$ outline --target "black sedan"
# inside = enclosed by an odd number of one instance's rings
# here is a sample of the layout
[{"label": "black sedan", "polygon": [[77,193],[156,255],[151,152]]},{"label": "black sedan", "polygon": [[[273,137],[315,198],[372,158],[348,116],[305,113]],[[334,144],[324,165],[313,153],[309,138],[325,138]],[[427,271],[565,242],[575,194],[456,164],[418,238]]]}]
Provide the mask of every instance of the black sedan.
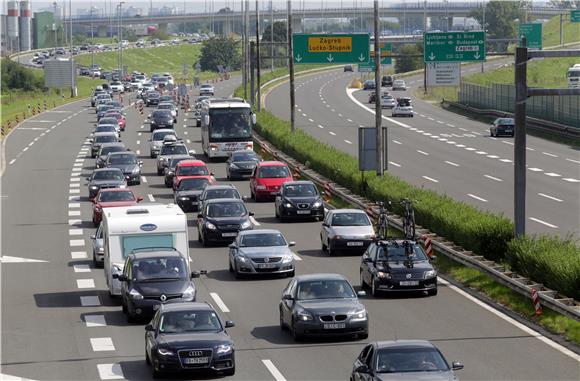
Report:
[{"label": "black sedan", "polygon": [[123,312],[127,314],[128,321],[132,323],[137,317],[151,316],[161,303],[172,302],[195,301],[196,295],[196,289],[191,279],[199,276],[199,273],[189,273],[189,264],[182,253],[174,249],[148,250],[141,251],[135,250],[127,256],[122,274],[116,274],[112,276],[122,282],[121,293]]},{"label": "black sedan", "polygon": [[430,295],[437,295],[437,272],[432,265],[431,260],[427,256],[420,245],[414,241],[400,240],[381,240],[370,244],[362,257],[360,267],[360,282],[362,288],[370,287],[372,295],[376,297],[382,292],[426,292]]},{"label": "black sedan", "polygon": [[194,177],[184,177],[174,186],[174,203],[176,204],[185,212],[198,211],[199,197],[202,193],[204,188],[211,181],[205,176]]},{"label": "black sedan", "polygon": [[153,377],[158,378],[163,373],[177,373],[208,371],[225,375],[235,375],[235,355],[234,342],[225,329],[236,326],[233,321],[226,321],[223,326],[214,308],[207,303],[179,303],[161,305],[151,322],[145,328],[145,356],[147,364],[152,366]]},{"label": "black sedan", "polygon": [[257,163],[262,160],[254,151],[248,150],[239,150],[232,153],[226,162],[226,174],[228,180],[239,178],[250,177],[255,169]]},{"label": "black sedan", "polygon": [[197,221],[198,233],[198,241],[207,246],[210,242],[223,243],[231,243],[237,236],[240,231],[253,229],[253,224],[250,218],[254,213],[247,210],[242,200],[236,199],[215,199],[205,202]]},{"label": "black sedan", "polygon": [[231,198],[240,200],[244,199],[240,194],[238,190],[234,185],[230,184],[222,184],[218,185],[209,185],[205,187],[202,193],[199,197],[199,208],[203,208],[204,201],[215,199]]},{"label": "black sedan", "polygon": [[128,150],[123,143],[120,142],[116,143],[110,143],[102,144],[97,155],[96,162],[96,168],[104,168],[106,164],[106,160],[109,153],[118,152],[123,152]]},{"label": "black sedan", "polygon": [[160,94],[156,91],[151,91],[145,94],[145,102],[146,106],[156,105],[159,104],[160,96]]},{"label": "black sedan", "polygon": [[337,274],[309,274],[295,277],[287,286],[282,293],[282,299],[279,304],[280,326],[282,330],[289,329],[295,340],[299,340],[306,336],[356,336],[364,340],[368,337],[369,317],[365,307],[358,299],[357,294],[364,297],[365,291],[355,292],[354,288],[344,276]]},{"label": "black sedan", "polygon": [[497,137],[501,135],[507,135],[513,137],[515,133],[515,123],[513,118],[497,118],[490,127],[490,135],[493,137]]},{"label": "black sedan", "polygon": [[315,185],[310,181],[291,181],[283,184],[275,200],[275,215],[282,221],[292,218],[305,218],[319,220],[324,219],[324,207],[322,198]]},{"label": "black sedan", "polygon": [[152,132],[157,129],[162,128],[173,128],[174,123],[174,119],[172,115],[170,110],[155,110],[150,117],[150,131]]},{"label": "black sedan", "polygon": [[88,182],[87,187],[88,185],[89,198],[92,199],[96,196],[100,189],[113,188],[125,188],[127,184],[125,177],[120,169],[114,168],[103,168],[94,170],[90,177],[87,178]]},{"label": "black sedan", "polygon": [[105,166],[108,168],[116,168],[120,169],[123,173],[128,183],[133,184],[141,184],[141,172],[142,162],[137,159],[137,155],[132,152],[115,152],[109,154],[106,161]]}]

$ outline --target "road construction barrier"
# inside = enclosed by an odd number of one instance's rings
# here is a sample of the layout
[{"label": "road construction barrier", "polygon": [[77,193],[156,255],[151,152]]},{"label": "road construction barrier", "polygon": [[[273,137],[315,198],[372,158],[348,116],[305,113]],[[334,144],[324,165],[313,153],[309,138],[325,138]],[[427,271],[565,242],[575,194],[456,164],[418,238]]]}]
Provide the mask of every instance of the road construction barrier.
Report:
[{"label": "road construction barrier", "polygon": [[531,293],[532,298],[533,306],[535,310],[535,314],[538,316],[542,315],[542,309],[538,292],[535,288],[532,288]]},{"label": "road construction barrier", "polygon": [[139,105],[139,111],[141,115],[144,113],[143,110],[143,102],[140,102]]},{"label": "road construction barrier", "polygon": [[331,182],[326,182],[323,187],[324,188],[324,192],[323,197],[324,202],[329,203],[332,201],[332,189],[330,183]]},{"label": "road construction barrier", "polygon": [[47,109],[47,105],[46,100],[43,101],[44,111],[48,110]]},{"label": "road construction barrier", "polygon": [[18,124],[20,122],[19,117],[17,114],[15,118],[15,123]]},{"label": "road construction barrier", "polygon": [[300,180],[302,176],[301,172],[302,170],[300,165],[297,165],[292,175],[294,180]]},{"label": "road construction barrier", "polygon": [[432,242],[431,238],[427,235],[422,236],[423,245],[426,253],[430,258],[433,257],[433,253]]}]

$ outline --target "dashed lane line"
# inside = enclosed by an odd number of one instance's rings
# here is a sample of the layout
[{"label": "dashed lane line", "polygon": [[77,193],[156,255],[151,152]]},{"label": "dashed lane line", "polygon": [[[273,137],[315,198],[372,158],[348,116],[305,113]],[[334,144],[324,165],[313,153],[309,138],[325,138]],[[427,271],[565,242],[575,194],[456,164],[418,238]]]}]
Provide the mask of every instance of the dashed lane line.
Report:
[{"label": "dashed lane line", "polygon": [[350,141],[345,139],[344,142],[348,144],[354,144]]},{"label": "dashed lane line", "polygon": [[324,126],[323,126],[319,124],[318,123],[318,127],[321,129],[324,129]]},{"label": "dashed lane line", "polygon": [[563,180],[568,182],[575,183],[579,183],[580,181],[579,179],[569,178],[564,178]]},{"label": "dashed lane line", "polygon": [[80,299],[81,306],[85,307],[100,306],[101,304],[98,296],[81,296]]},{"label": "dashed lane line", "polygon": [[531,217],[529,217],[530,220],[541,224],[548,227],[555,229],[559,228],[558,227],[558,226],[552,224],[537,218]]},{"label": "dashed lane line", "polygon": [[91,289],[95,288],[95,284],[93,279],[78,279],[76,280],[77,286],[77,288],[82,289]]},{"label": "dashed lane line", "polygon": [[153,195],[151,194],[149,194],[147,195],[150,202],[155,202],[155,199]]},{"label": "dashed lane line", "polygon": [[488,176],[487,174],[483,176],[485,177],[492,180],[499,182],[502,182],[503,180],[499,178],[489,175]]},{"label": "dashed lane line", "polygon": [[566,161],[569,161],[575,163],[580,164],[580,161],[572,159],[566,158]]},{"label": "dashed lane line", "polygon": [[272,375],[276,381],[286,381],[286,379],[276,367],[272,362],[271,360],[267,359],[263,359],[262,362],[264,365]]},{"label": "dashed lane line", "polygon": [[395,162],[389,161],[388,163],[396,167],[399,167],[400,169],[401,165]]},{"label": "dashed lane line", "polygon": [[558,156],[547,152],[542,152],[542,154],[550,157],[558,158]]},{"label": "dashed lane line", "polygon": [[90,273],[91,271],[91,267],[90,269],[89,265],[83,264],[77,264],[72,266],[75,273]]},{"label": "dashed lane line", "polygon": [[439,181],[430,177],[426,176],[423,176],[421,177],[429,181],[436,183],[440,182]]},{"label": "dashed lane line", "polygon": [[83,259],[87,258],[87,253],[84,251],[75,251],[71,252],[71,258],[74,259]]},{"label": "dashed lane line", "polygon": [[97,369],[101,380],[125,379],[122,368],[120,363],[109,363],[107,364],[97,364]]},{"label": "dashed lane line", "polygon": [[329,134],[333,136],[336,136],[336,133],[332,132],[333,131],[329,131]]},{"label": "dashed lane line", "polygon": [[145,176],[141,176],[141,180],[143,183],[147,183],[147,178]]},{"label": "dashed lane line", "polygon": [[479,201],[483,202],[487,202],[489,201],[483,198],[469,193],[470,194],[466,194],[470,197]]},{"label": "dashed lane line", "polygon": [[210,295],[213,299],[218,307],[225,313],[229,313],[230,311],[229,309],[218,294],[213,292],[210,292]]},{"label": "dashed lane line", "polygon": [[402,143],[401,142],[396,140],[392,140],[393,143],[400,145],[402,145]]},{"label": "dashed lane line", "polygon": [[563,202],[563,200],[543,193],[538,193],[539,196],[555,201],[559,202]]},{"label": "dashed lane line", "polygon": [[110,337],[102,337],[100,338],[90,338],[90,341],[93,351],[97,352],[100,351],[114,351],[115,347]]},{"label": "dashed lane line", "polygon": [[90,315],[84,315],[84,320],[87,328],[98,327],[102,327],[106,326],[106,323],[105,316],[101,314],[94,314]]},{"label": "dashed lane line", "polygon": [[416,150],[417,152],[423,155],[428,156],[429,156],[429,153],[419,150]]}]

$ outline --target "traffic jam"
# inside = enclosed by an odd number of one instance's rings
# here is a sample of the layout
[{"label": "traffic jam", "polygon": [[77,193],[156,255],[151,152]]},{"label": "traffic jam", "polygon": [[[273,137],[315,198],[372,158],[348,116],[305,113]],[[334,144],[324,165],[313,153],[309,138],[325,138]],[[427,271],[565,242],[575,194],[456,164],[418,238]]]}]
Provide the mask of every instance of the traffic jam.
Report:
[{"label": "traffic jam", "polygon": [[[222,263],[228,283],[263,278],[265,288],[272,279],[287,278],[286,286],[279,289],[279,303],[273,309],[279,313],[279,330],[297,343],[345,340],[360,344],[360,353],[353,361],[352,372],[343,376],[352,380],[391,379],[456,380],[456,371],[463,369],[462,363],[448,360],[436,345],[427,340],[391,340],[368,342],[371,317],[364,303],[370,298],[432,297],[437,295],[437,274],[431,253],[426,251],[415,235],[412,204],[408,218],[409,227],[402,236],[386,229],[386,208],[376,224],[362,209],[335,208],[328,203],[328,195],[313,182],[298,177],[285,162],[274,160],[259,150],[251,137],[256,118],[250,105],[241,98],[216,96],[216,90],[211,83],[187,90],[187,95],[177,96],[171,75],[134,73],[126,89],[105,84],[97,86],[91,98],[96,120],[87,142],[87,153],[94,161],[91,171],[84,173],[86,190],[81,190],[82,199],[92,203],[92,260],[94,268],[102,268],[107,292],[131,325],[144,325],[144,360],[155,379],[165,374],[209,373],[218,376],[234,375],[236,371],[236,347],[230,331],[237,329],[235,321],[225,320],[215,303],[197,298],[200,284],[209,274],[199,267],[196,258],[209,247],[223,251]],[[344,274],[299,272],[295,241],[278,229],[262,226],[283,223],[287,234],[306,222],[316,229],[307,230],[321,245],[309,248],[329,261],[338,256],[359,256],[359,280],[354,284]],[[122,138],[136,125],[140,149],[131,149]],[[270,208],[270,216],[254,214],[258,206]],[[160,179],[154,186],[151,177],[155,175]],[[332,351],[332,346],[320,349]]]}]

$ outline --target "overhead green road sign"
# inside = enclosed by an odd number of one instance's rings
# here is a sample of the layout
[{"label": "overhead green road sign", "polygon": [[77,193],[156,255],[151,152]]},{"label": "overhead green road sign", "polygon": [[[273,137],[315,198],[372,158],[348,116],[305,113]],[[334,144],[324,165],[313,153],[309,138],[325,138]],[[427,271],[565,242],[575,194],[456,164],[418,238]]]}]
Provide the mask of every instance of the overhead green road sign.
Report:
[{"label": "overhead green road sign", "polygon": [[[392,64],[392,43],[386,43],[384,42],[380,44],[380,48],[381,64],[384,65],[388,65]],[[374,68],[374,57],[375,55],[373,50],[371,50],[370,52],[370,56],[369,65],[372,61],[372,65]]]},{"label": "overhead green road sign", "polygon": [[341,64],[364,63],[369,62],[369,56],[370,38],[368,34],[293,34],[293,38],[294,64],[325,64],[332,63]]},{"label": "overhead green road sign", "polygon": [[529,23],[525,24],[519,24],[519,32],[518,34],[521,45],[521,40],[524,36],[527,41],[527,47],[533,49],[542,49],[542,23]]},{"label": "overhead green road sign", "polygon": [[570,14],[570,18],[571,22],[580,22],[580,10],[572,10]]},{"label": "overhead green road sign", "polygon": [[484,61],[486,56],[485,45],[485,32],[481,31],[475,31],[473,32],[429,32],[424,34],[424,62],[428,63],[441,62]]}]

